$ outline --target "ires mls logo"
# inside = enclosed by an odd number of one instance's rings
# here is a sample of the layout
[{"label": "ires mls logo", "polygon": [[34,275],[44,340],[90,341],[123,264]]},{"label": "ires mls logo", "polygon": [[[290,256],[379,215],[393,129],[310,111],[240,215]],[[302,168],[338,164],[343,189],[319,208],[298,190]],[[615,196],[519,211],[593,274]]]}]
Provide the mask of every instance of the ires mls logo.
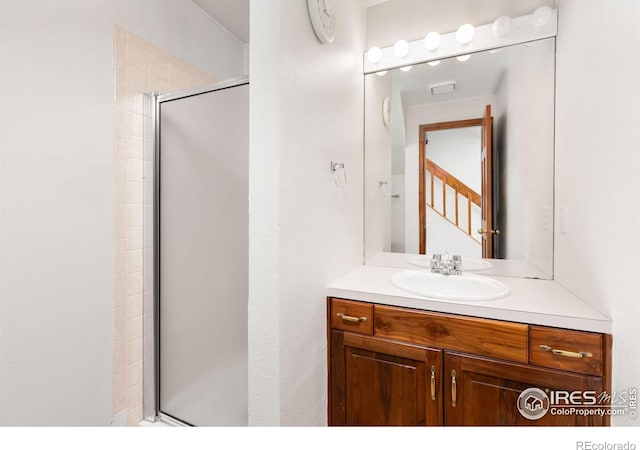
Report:
[{"label": "ires mls logo", "polygon": [[536,388],[529,388],[522,391],[517,400],[517,408],[522,416],[530,420],[536,420],[542,418],[548,412],[550,405],[550,400],[547,394],[543,390]]},{"label": "ires mls logo", "polygon": [[537,420],[548,414],[559,416],[618,416],[628,414],[631,419],[637,419],[637,388],[632,388],[626,391],[619,391],[612,394],[602,391],[599,395],[594,391],[575,391],[553,390],[534,388],[528,388],[521,392],[517,400],[517,409],[524,418],[531,420]]}]

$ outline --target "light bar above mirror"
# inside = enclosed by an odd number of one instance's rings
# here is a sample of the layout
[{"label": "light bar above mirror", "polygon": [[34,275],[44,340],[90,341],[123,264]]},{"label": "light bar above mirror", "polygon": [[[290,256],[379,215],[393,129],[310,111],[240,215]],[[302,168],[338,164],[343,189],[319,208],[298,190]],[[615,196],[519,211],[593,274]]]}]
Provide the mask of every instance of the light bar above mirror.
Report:
[{"label": "light bar above mirror", "polygon": [[431,30],[425,30],[425,38],[409,42],[407,49],[404,41],[399,41],[394,45],[385,48],[371,47],[364,55],[364,73],[368,74],[428,62],[434,62],[447,58],[467,55],[478,52],[539,40],[557,35],[557,10],[545,6],[537,9],[534,13],[511,19],[505,16],[499,17],[493,23],[474,27],[469,24],[464,24],[456,31],[440,35]]}]

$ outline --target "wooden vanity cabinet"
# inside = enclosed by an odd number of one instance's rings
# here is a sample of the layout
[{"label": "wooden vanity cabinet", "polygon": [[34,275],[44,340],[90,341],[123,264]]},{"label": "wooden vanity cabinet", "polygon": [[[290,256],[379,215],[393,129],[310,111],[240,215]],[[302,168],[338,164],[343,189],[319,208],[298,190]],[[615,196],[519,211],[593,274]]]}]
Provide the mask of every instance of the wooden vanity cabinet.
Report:
[{"label": "wooden vanity cabinet", "polygon": [[[611,338],[607,335],[432,312],[339,299],[328,298],[329,365],[329,425],[518,425],[550,426],[609,425],[608,417],[548,414],[537,420],[528,420],[517,410],[517,399],[522,391],[531,387],[552,391],[610,391]],[[554,354],[540,346],[558,347],[568,352],[589,352],[588,359]]]}]

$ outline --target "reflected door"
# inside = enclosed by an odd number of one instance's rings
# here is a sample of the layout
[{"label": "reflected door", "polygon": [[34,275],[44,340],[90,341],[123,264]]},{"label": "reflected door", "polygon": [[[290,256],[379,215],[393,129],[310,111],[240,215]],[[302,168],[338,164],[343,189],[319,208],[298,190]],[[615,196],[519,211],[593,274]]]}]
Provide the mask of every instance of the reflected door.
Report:
[{"label": "reflected door", "polygon": [[481,128],[482,133],[481,138],[482,147],[481,153],[481,228],[479,231],[482,241],[482,258],[493,258],[493,243],[494,233],[500,232],[493,230],[492,211],[493,185],[492,179],[493,169],[492,165],[493,151],[492,145],[493,141],[492,131],[493,121],[491,113],[491,105],[486,105]]}]

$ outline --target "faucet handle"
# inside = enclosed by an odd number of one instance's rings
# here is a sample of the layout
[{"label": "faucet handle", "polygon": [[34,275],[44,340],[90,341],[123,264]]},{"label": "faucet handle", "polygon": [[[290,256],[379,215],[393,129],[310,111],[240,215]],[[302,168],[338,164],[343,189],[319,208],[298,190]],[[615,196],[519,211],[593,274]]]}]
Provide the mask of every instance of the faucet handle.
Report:
[{"label": "faucet handle", "polygon": [[462,259],[460,255],[453,255],[453,262],[454,270],[461,272],[462,268]]}]

